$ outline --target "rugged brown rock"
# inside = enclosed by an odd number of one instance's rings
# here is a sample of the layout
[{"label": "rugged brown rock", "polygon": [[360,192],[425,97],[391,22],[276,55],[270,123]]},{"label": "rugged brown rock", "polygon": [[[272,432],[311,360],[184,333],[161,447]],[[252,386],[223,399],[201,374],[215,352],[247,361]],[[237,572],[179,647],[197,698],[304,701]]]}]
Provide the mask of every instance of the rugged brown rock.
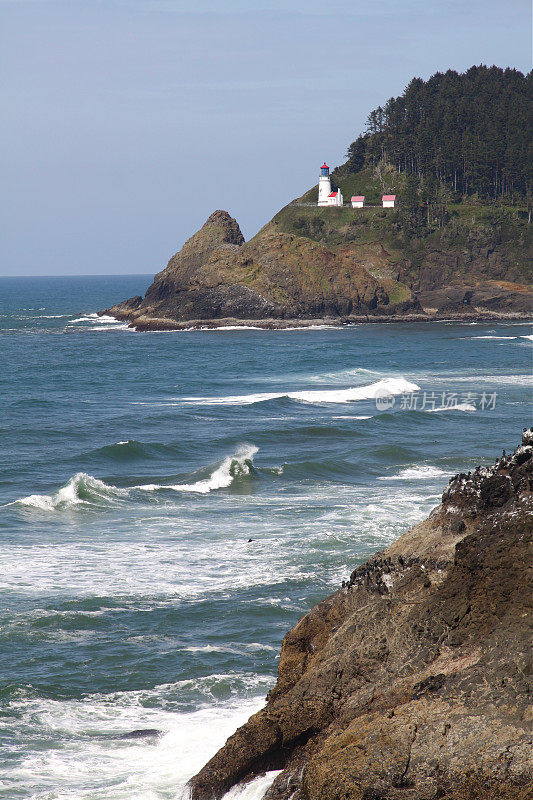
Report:
[{"label": "rugged brown rock", "polygon": [[424,521],[355,571],[340,589],[299,621],[283,640],[277,683],[268,696],[266,706],[236,732],[190,783],[193,800],[217,799],[234,784],[272,768],[283,769],[266,796],[270,800],[522,800],[533,797],[528,681],[531,661],[531,555],[533,468],[533,430],[523,432],[523,444],[511,455],[499,459],[494,466],[454,477],[444,492],[441,505]]},{"label": "rugged brown rock", "polygon": [[519,274],[497,254],[473,240],[460,256],[454,250],[429,252],[422,264],[415,268],[410,261],[397,262],[379,240],[362,243],[352,240],[350,226],[330,218],[322,241],[316,240],[313,226],[304,229],[309,235],[298,235],[291,207],[287,207],[246,244],[237,223],[226,211],[215,211],[201,228],[155,277],[144,298],[137,296],[101,312],[129,321],[138,331],[248,323],[265,327],[302,326],[318,321],[336,324],[364,321],[421,320],[456,317],[477,319],[527,315],[532,311],[531,294],[526,285],[509,281]]},{"label": "rugged brown rock", "polygon": [[[377,280],[363,265],[361,254],[349,245],[333,250],[308,238],[276,231],[262,234],[246,244],[235,220],[225,211],[215,211],[196,234],[186,242],[181,251],[171,258],[166,268],[155,277],[144,298],[134,297],[103,312],[128,320],[138,329],[182,327],[216,320],[224,322],[234,320],[245,321],[307,320],[329,318],[335,320],[352,315],[390,315],[414,312],[422,315],[422,310],[410,290],[396,279]],[[393,292],[399,298],[392,300]]]}]

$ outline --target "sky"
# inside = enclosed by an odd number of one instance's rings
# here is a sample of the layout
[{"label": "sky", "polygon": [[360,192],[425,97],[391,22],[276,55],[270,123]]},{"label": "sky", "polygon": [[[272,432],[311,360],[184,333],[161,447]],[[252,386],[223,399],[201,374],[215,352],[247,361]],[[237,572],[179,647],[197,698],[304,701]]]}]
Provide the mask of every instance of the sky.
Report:
[{"label": "sky", "polygon": [[343,162],[348,145],[363,131],[368,112],[401,93],[413,76],[424,78],[449,68],[462,71],[474,64],[513,66],[527,73],[531,68],[531,0],[263,0],[0,0],[0,83],[3,140],[0,155],[0,276],[88,274],[156,273],[216,209],[227,209],[238,221],[247,240],[285,204],[315,184],[324,158],[332,167]]}]

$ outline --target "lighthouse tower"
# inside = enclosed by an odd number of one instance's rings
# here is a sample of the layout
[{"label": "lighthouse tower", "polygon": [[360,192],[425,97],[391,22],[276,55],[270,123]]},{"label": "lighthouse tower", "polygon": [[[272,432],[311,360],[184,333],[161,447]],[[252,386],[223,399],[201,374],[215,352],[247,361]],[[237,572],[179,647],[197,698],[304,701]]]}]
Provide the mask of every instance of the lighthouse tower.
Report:
[{"label": "lighthouse tower", "polygon": [[331,192],[331,182],[328,165],[324,162],[322,166],[319,180],[318,199],[318,206],[325,206],[330,204],[328,199]]},{"label": "lighthouse tower", "polygon": [[317,206],[343,206],[343,198],[340,189],[332,193],[331,186],[331,182],[328,165],[324,162],[321,168],[321,173],[319,179],[318,201]]}]

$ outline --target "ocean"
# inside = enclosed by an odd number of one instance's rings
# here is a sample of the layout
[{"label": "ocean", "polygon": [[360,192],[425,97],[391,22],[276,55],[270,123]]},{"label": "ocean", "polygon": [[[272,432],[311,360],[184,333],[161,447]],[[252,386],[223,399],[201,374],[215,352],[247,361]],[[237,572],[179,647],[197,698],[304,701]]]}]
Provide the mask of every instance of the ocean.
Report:
[{"label": "ocean", "polygon": [[[0,584],[0,798],[46,800],[160,800],[183,797],[185,783],[261,704],[274,683],[282,637],[310,607],[336,589],[355,567],[429,513],[452,475],[487,463],[518,444],[522,427],[531,424],[532,328],[526,323],[361,324],[350,327],[271,331],[244,329],[140,334],[96,311],[147,289],[150,276],[0,279]],[[259,800],[273,775],[231,791],[227,797]]]}]

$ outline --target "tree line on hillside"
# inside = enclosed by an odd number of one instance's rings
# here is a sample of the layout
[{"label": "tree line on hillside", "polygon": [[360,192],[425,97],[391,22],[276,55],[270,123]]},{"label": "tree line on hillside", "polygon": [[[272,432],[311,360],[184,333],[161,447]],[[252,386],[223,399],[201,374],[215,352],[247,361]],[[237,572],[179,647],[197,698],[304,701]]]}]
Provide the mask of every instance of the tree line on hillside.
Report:
[{"label": "tree line on hillside", "polygon": [[411,177],[408,181],[408,192],[426,196],[426,205],[436,201],[444,186],[458,198],[475,195],[484,200],[500,199],[513,203],[527,198],[530,206],[533,187],[533,128],[532,113],[533,71],[525,76],[516,69],[480,66],[475,66],[462,74],[452,70],[434,75],[426,81],[414,77],[400,97],[393,98],[369,114],[366,131],[349,146],[343,171],[359,172],[362,168],[384,162]]}]

